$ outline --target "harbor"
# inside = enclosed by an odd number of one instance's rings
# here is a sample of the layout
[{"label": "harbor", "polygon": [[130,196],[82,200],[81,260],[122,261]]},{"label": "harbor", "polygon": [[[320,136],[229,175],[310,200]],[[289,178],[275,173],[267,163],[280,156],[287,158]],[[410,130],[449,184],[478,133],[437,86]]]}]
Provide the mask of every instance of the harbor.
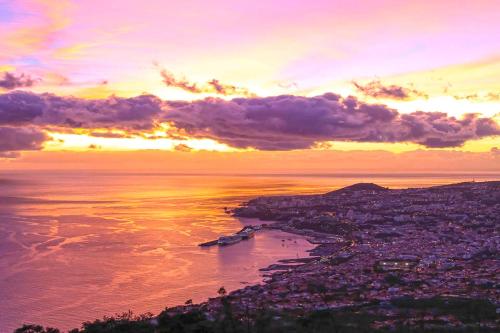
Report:
[{"label": "harbor", "polygon": [[243,240],[247,240],[252,238],[255,236],[255,232],[262,229],[262,226],[256,225],[254,226],[245,226],[239,231],[234,234],[230,235],[224,235],[219,237],[218,239],[199,244],[199,246],[204,247],[214,246],[217,245],[222,246],[226,246],[238,243]]}]

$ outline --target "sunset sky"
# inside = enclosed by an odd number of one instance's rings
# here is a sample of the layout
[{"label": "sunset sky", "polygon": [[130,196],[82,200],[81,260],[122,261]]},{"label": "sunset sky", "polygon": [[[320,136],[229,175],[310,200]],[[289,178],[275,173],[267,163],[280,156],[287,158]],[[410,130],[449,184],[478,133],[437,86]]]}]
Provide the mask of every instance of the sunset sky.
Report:
[{"label": "sunset sky", "polygon": [[500,4],[497,0],[457,1],[450,0],[434,1],[367,0],[255,1],[223,0],[205,1],[0,0],[0,169],[40,168],[109,169],[114,168],[182,172],[237,172],[414,171],[500,171]]}]

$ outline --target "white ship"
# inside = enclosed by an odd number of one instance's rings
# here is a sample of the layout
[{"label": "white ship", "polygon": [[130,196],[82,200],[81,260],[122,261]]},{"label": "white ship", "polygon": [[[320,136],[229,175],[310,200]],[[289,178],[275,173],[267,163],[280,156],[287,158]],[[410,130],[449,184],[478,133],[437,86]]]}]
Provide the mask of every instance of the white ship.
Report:
[{"label": "white ship", "polygon": [[242,240],[242,236],[238,235],[232,235],[230,236],[221,236],[218,240],[218,245],[225,246],[225,245],[229,245],[237,243]]},{"label": "white ship", "polygon": [[255,230],[249,228],[239,233],[242,239],[249,239],[255,236]]}]

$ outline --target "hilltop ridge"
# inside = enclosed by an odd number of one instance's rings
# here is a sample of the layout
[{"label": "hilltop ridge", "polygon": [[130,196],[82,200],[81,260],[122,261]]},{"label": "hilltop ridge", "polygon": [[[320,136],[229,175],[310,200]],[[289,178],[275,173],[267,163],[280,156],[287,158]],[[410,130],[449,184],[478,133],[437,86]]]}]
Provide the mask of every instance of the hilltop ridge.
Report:
[{"label": "hilltop ridge", "polygon": [[325,193],[325,195],[330,195],[348,192],[363,191],[373,191],[377,192],[382,191],[386,191],[389,189],[373,183],[357,183],[352,185],[336,190]]}]

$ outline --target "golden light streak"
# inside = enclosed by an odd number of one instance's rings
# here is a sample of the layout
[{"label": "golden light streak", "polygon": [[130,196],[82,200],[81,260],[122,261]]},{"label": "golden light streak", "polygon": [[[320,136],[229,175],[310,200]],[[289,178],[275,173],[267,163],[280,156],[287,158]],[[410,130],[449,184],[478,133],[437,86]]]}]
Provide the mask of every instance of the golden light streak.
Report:
[{"label": "golden light streak", "polygon": [[500,148],[500,139],[491,137],[481,138],[483,139],[469,141],[460,147],[436,148],[429,148],[413,143],[387,143],[365,142],[355,142],[333,141],[321,143],[314,147],[314,150],[325,150],[350,151],[385,151],[395,153],[402,153],[420,150],[424,151],[452,151],[475,152],[489,152],[494,147]]},{"label": "golden light streak", "polygon": [[436,97],[432,97],[426,100],[424,99],[419,99],[411,101],[394,101],[386,100],[384,101],[389,107],[397,109],[400,113],[410,113],[415,111],[438,112],[444,112],[451,116],[459,118],[466,113],[479,113],[483,117],[493,117],[500,112],[498,101],[492,101],[484,102],[462,99],[456,99],[450,96],[438,96]]},{"label": "golden light streak", "polygon": [[142,137],[119,138],[97,137],[91,136],[87,134],[78,134],[56,133],[48,133],[53,139],[45,145],[45,150],[50,151],[59,151],[63,150],[76,151],[85,151],[98,149],[108,151],[123,151],[146,150],[157,150],[174,151],[178,145],[184,145],[190,149],[197,151],[205,150],[208,151],[228,152],[238,150],[210,139],[197,139],[179,140],[167,138],[149,139]]},{"label": "golden light streak", "polygon": [[[137,136],[121,138],[103,137],[97,137],[86,134],[79,134],[55,133],[53,132],[48,134],[53,138],[45,146],[45,151],[88,151],[92,150],[111,151],[126,151],[149,150],[172,151],[196,151],[232,152],[255,151],[255,149],[237,149],[211,139],[199,139],[191,138],[182,140],[163,137],[152,139]],[[385,151],[395,153],[401,153],[414,151],[418,150],[484,152],[489,152],[493,148],[500,148],[500,139],[492,137],[488,137],[479,140],[475,140],[467,142],[461,147],[440,148],[428,148],[412,143],[388,143],[366,142],[332,141],[319,143],[314,146],[312,150],[360,151]]]},{"label": "golden light streak", "polygon": [[15,69],[15,67],[11,65],[0,65],[0,72],[5,72],[14,71]]}]

